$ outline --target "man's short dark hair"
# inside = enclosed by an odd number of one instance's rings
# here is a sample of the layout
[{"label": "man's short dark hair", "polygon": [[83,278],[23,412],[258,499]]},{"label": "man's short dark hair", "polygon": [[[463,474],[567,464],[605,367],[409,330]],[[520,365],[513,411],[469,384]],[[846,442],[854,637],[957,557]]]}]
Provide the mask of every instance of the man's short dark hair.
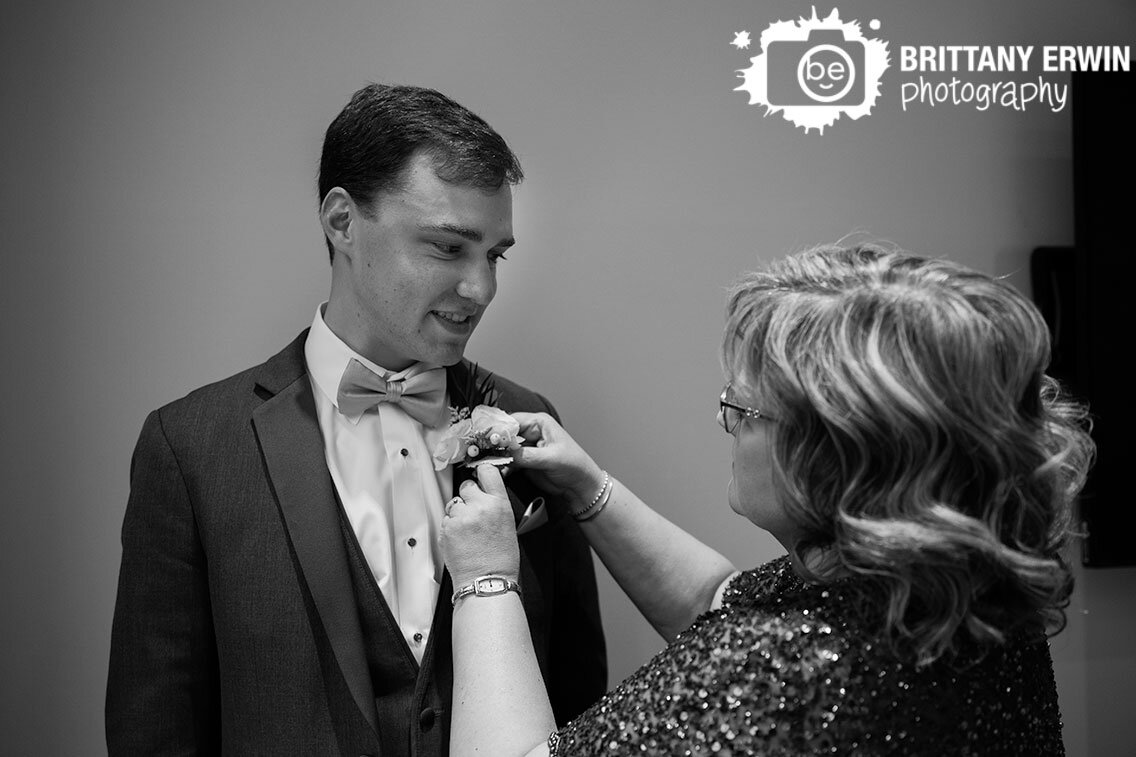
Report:
[{"label": "man's short dark hair", "polygon": [[[371,210],[377,194],[400,190],[408,163],[417,152],[424,151],[431,156],[437,176],[444,181],[491,191],[499,189],[505,182],[516,185],[523,177],[519,161],[502,137],[479,116],[437,91],[423,87],[370,84],[355,93],[347,105],[328,127],[323,144],[318,181],[320,204],[333,187],[341,187],[364,209]],[[334,249],[327,239],[329,252],[334,258]]]}]

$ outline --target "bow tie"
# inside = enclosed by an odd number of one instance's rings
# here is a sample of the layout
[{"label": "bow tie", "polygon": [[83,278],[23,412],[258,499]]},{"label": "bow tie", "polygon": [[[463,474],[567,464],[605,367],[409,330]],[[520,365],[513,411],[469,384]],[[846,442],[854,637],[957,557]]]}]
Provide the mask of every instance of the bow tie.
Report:
[{"label": "bow tie", "polygon": [[441,424],[446,410],[445,405],[446,373],[444,368],[422,370],[417,367],[401,378],[391,379],[380,376],[362,364],[359,360],[352,358],[343,374],[338,390],[337,403],[339,412],[348,416],[358,416],[383,402],[396,404],[417,421],[428,427],[435,427]]}]

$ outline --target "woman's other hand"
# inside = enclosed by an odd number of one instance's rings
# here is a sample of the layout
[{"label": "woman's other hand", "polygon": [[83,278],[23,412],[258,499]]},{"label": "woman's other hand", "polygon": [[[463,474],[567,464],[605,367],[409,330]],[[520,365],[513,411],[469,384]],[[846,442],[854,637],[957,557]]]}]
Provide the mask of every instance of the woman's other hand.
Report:
[{"label": "woman's other hand", "polygon": [[444,558],[455,588],[465,586],[478,577],[486,575],[501,575],[517,581],[519,570],[519,551],[512,508],[500,473],[495,466],[487,464],[477,467],[477,481],[469,480],[461,483],[458,496],[446,504],[446,512],[441,524],[441,542]]},{"label": "woman's other hand", "polygon": [[578,510],[589,503],[603,484],[603,472],[593,460],[551,416],[545,413],[532,413],[518,412],[511,415],[520,423],[520,434],[525,440],[525,445],[513,453],[516,467],[526,469],[536,483],[550,493],[562,495],[567,500],[572,510]]}]

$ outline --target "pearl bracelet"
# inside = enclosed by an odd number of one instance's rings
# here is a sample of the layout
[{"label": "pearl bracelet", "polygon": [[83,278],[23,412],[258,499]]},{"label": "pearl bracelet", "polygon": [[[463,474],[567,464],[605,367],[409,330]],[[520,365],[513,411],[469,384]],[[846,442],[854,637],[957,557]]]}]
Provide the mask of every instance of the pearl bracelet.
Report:
[{"label": "pearl bracelet", "polygon": [[603,495],[602,499],[592,512],[581,515],[575,518],[579,522],[589,521],[597,517],[606,507],[609,501],[614,488],[615,480],[611,478],[606,488],[606,494]]},{"label": "pearl bracelet", "polygon": [[604,497],[605,493],[609,493],[611,478],[607,471],[603,471],[603,481],[600,490],[590,503],[584,508],[578,511],[569,513],[578,521],[585,518],[586,514],[594,508]]}]

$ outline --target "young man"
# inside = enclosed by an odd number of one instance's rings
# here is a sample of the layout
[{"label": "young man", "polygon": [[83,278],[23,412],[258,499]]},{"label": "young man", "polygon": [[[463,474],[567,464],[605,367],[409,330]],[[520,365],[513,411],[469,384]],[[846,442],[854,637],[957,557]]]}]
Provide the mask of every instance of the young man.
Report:
[{"label": "young man", "polygon": [[[452,584],[437,546],[444,504],[455,491],[452,469],[435,470],[430,453],[450,422],[449,408],[475,405],[483,374],[461,359],[466,343],[496,291],[496,267],[512,243],[511,186],[523,177],[515,156],[488,123],[432,89],[371,85],[357,92],[327,130],[319,172],[320,218],[332,259],[330,300],[317,309],[312,327],[266,363],[201,389],[152,413],[145,422],[131,467],[131,492],[123,528],[123,557],[113,631],[107,703],[107,735],[110,754],[329,754],[442,755],[448,750],[452,676],[450,626]],[[521,530],[521,589],[541,668],[558,718],[565,722],[600,697],[606,686],[606,662],[591,556],[575,524],[554,501],[547,502],[548,524]],[[500,377],[492,377],[502,410],[555,412],[543,397]],[[537,494],[521,473],[508,478],[518,519]]]}]

